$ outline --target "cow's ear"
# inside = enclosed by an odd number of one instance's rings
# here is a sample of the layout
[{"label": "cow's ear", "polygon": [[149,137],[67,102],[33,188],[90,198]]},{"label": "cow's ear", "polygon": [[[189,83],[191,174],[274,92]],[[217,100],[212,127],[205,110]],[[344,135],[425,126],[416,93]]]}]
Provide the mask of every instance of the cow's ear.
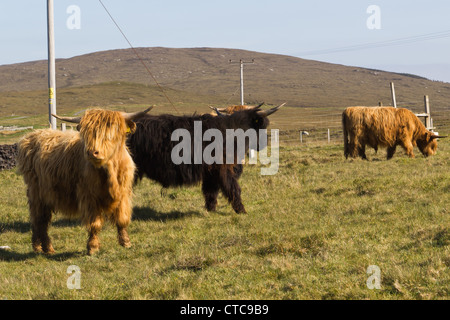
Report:
[{"label": "cow's ear", "polygon": [[136,131],[136,125],[133,121],[129,120],[126,121],[127,129],[127,133],[132,134]]}]

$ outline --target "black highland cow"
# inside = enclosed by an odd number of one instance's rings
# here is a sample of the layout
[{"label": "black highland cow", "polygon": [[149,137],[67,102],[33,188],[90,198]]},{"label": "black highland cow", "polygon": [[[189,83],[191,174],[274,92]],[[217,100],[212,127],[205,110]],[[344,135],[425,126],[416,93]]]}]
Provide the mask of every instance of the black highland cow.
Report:
[{"label": "black highland cow", "polygon": [[[161,115],[157,116],[151,115],[145,115],[136,122],[136,132],[128,138],[128,146],[137,168],[136,173],[136,182],[144,177],[157,181],[164,187],[177,187],[187,185],[193,185],[202,182],[202,189],[205,199],[205,206],[208,211],[215,211],[219,189],[231,204],[236,213],[247,213],[241,200],[241,189],[237,180],[242,172],[242,165],[236,157],[236,143],[234,147],[234,163],[225,160],[226,156],[225,145],[226,129],[241,129],[245,132],[249,129],[266,129],[269,124],[268,116],[278,110],[282,105],[268,110],[261,110],[259,106],[255,108],[239,111],[229,115],[223,115],[217,110],[218,116],[213,116],[209,114],[188,116]],[[223,134],[223,163],[206,164],[203,159],[199,164],[195,162],[175,164],[172,160],[172,151],[179,142],[171,140],[172,134],[176,129],[185,129],[194,137],[194,123],[201,121],[202,134],[209,129],[217,129]],[[210,143],[202,141],[202,151]],[[194,150],[194,139],[191,139],[191,149]],[[245,153],[249,147],[246,141]],[[192,151],[192,161],[194,156]]]}]

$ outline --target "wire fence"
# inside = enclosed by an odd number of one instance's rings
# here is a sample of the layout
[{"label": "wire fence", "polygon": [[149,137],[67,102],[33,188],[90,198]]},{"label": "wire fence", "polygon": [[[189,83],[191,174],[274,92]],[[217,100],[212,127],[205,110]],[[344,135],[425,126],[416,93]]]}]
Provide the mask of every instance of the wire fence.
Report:
[{"label": "wire fence", "polygon": [[[280,145],[295,145],[311,143],[316,144],[330,143],[335,144],[343,143],[342,112],[331,111],[316,109],[318,110],[311,110],[299,111],[297,116],[288,120],[292,124],[288,125],[279,121],[280,127],[285,129],[279,129],[279,139]],[[450,131],[450,106],[436,111],[431,110],[431,117],[433,120],[434,131],[443,133]],[[415,113],[423,113],[423,110],[417,109],[409,109]],[[420,119],[425,124],[423,118]]]}]

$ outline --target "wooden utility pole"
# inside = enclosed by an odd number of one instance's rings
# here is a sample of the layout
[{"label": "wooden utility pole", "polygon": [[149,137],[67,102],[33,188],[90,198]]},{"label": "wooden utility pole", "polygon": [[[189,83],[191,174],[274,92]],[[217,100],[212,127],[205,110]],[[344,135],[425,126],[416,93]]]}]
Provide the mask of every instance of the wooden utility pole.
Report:
[{"label": "wooden utility pole", "polygon": [[231,64],[235,64],[239,63],[240,65],[240,101],[241,105],[244,105],[244,83],[243,70],[244,64],[252,64],[254,63],[254,59],[253,59],[250,61],[245,61],[241,59],[238,61],[240,62],[229,60],[230,65]]},{"label": "wooden utility pole", "polygon": [[392,82],[390,82],[391,94],[393,106],[395,108],[397,108],[395,93],[394,83]]},{"label": "wooden utility pole", "polygon": [[52,129],[56,130],[56,119],[50,114],[56,114],[56,91],[55,70],[55,66],[54,33],[54,19],[53,0],[47,0],[47,20],[48,42],[48,79],[49,101],[48,99],[49,107],[49,122]]}]

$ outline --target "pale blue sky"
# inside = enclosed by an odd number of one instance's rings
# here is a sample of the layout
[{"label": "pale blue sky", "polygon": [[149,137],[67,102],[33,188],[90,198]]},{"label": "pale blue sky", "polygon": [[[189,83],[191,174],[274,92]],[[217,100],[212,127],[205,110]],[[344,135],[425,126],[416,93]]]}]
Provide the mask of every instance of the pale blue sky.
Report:
[{"label": "pale blue sky", "polygon": [[[379,68],[403,72],[416,73],[437,80],[450,81],[450,0],[382,0],[303,1],[299,0],[230,0],[226,1],[204,0],[102,0],[135,47],[159,46],[168,47],[210,47],[233,48],[291,55],[309,59],[356,66]],[[55,0],[56,58],[66,58],[95,51],[124,48],[128,45],[107,15],[98,0]],[[12,1],[0,0],[0,65],[47,58],[46,27],[46,0],[18,0]],[[333,49],[369,43],[376,43],[434,33],[448,31],[426,41],[415,40],[411,43],[377,47],[324,54],[305,54],[313,51]],[[66,11],[70,5],[77,5],[81,11],[81,30],[69,30],[65,23],[70,15]],[[381,29],[370,30],[365,23],[371,14],[365,12],[371,4],[380,7]]]}]

